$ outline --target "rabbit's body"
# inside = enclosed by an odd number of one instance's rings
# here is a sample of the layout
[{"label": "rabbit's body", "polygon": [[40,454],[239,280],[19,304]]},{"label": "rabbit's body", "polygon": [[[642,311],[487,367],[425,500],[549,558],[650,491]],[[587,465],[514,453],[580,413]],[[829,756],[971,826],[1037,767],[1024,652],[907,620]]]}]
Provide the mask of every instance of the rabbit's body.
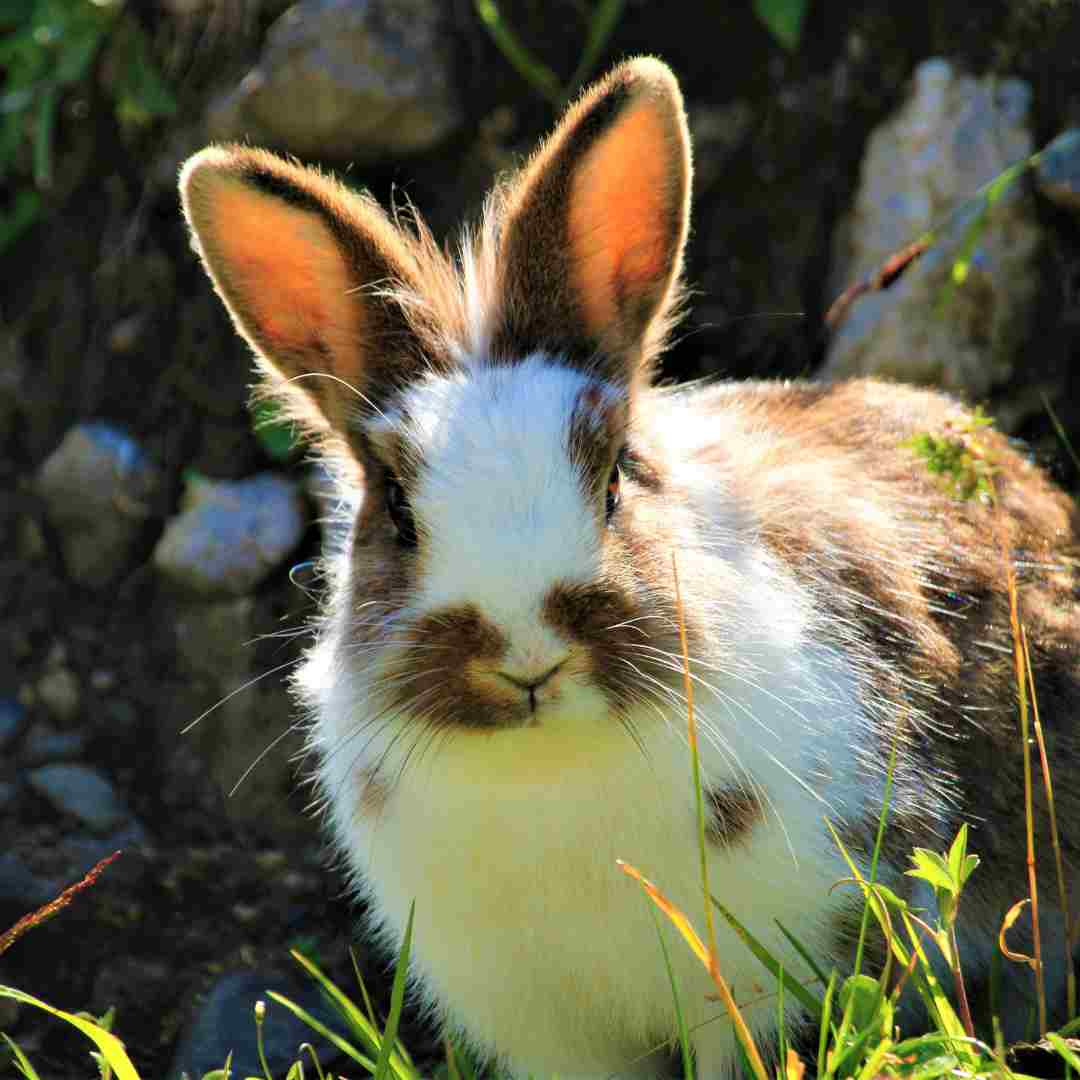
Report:
[{"label": "rabbit's body", "polygon": [[[284,402],[324,438],[340,472],[341,534],[328,560],[328,608],[297,685],[312,714],[321,790],[334,837],[376,927],[393,949],[415,900],[413,971],[431,1006],[521,1076],[656,1072],[650,1051],[675,1033],[674,1002],[648,903],[615,862],[632,862],[699,922],[702,901],[679,637],[680,620],[687,636],[705,780],[711,890],[802,979],[810,974],[781,938],[776,919],[826,963],[848,964],[861,896],[831,886],[847,869],[823,822],[829,818],[865,868],[882,802],[890,747],[897,747],[892,813],[880,877],[920,902],[903,873],[912,844],[942,848],[966,819],[983,863],[964,900],[965,949],[982,975],[1002,912],[1025,892],[1022,798],[1006,562],[1013,559],[1052,756],[1063,770],[1076,760],[1080,670],[1075,511],[1035,468],[942,395],[877,383],[714,386],[677,392],[648,390],[649,367],[676,306],[690,166],[680,98],[670,73],[654,61],[631,61],[586,95],[516,181],[493,202],[484,231],[464,251],[462,273],[421,234],[399,232],[370,202],[257,150],[206,150],[185,167],[185,206],[216,284]],[[732,1032],[695,957],[668,931],[667,944],[703,1077],[729,1072],[736,1062]],[[922,431],[961,441],[993,468],[997,504],[947,495],[907,443]],[[769,978],[743,944],[721,926],[718,961],[753,1026],[768,1033],[776,1018]],[[1058,786],[1060,819],[1080,823],[1076,793]],[[682,616],[675,601],[672,554],[682,583]]]}]

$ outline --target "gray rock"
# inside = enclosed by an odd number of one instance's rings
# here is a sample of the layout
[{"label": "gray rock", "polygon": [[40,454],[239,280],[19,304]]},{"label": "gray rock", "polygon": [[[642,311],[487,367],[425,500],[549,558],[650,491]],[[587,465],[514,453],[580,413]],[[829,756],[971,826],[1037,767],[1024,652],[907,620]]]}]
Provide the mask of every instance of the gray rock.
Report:
[{"label": "gray rock", "polygon": [[86,747],[86,735],[80,731],[58,731],[50,725],[43,723],[36,723],[29,731],[20,748],[20,761],[27,765],[35,765],[77,759],[82,755]]},{"label": "gray rock", "polygon": [[241,139],[272,144],[296,153],[366,162],[427,149],[447,138],[461,123],[462,111],[453,88],[451,38],[444,25],[445,13],[437,0],[303,0],[287,10],[270,28],[260,62],[231,93],[212,107],[207,122],[215,139]]},{"label": "gray rock", "polygon": [[26,709],[16,698],[0,697],[0,753],[10,747],[21,733],[26,721]]},{"label": "gray rock", "polygon": [[298,1056],[300,1043],[311,1042],[324,1069],[340,1056],[331,1045],[291,1012],[267,997],[266,990],[272,989],[304,1008],[332,1030],[342,1032],[342,1022],[321,996],[313,982],[304,983],[277,975],[244,971],[223,975],[213,986],[194,1020],[181,1040],[167,1075],[170,1080],[179,1080],[186,1073],[188,1077],[201,1077],[210,1070],[221,1068],[227,1056],[232,1052],[232,1076],[263,1076],[257,1052],[253,1010],[256,1002],[262,999],[267,1007],[263,1031],[264,1047],[271,1075],[283,1075]]},{"label": "gray rock", "polygon": [[11,852],[0,852],[0,905],[7,906],[19,910],[23,913],[31,911],[52,900],[63,888],[57,881],[34,873],[19,856]]},{"label": "gray rock", "polygon": [[149,503],[159,483],[159,475],[140,447],[129,435],[101,421],[74,426],[42,465],[37,477],[37,488],[44,501],[49,520],[58,533],[66,569],[74,581],[98,588],[117,578],[128,566],[132,550],[142,533],[151,509]]},{"label": "gray rock", "polygon": [[153,563],[164,576],[180,586],[200,594],[242,596],[252,590],[285,560],[301,539],[306,523],[305,506],[297,487],[288,480],[270,472],[237,482],[199,481],[188,485],[179,514],[169,522],[153,554]]},{"label": "gray rock", "polygon": [[96,832],[103,833],[116,828],[129,818],[129,811],[108,780],[97,771],[85,765],[61,763],[42,766],[30,772],[28,778],[33,789],[61,812],[74,816]]},{"label": "gray rock", "polygon": [[249,678],[251,672],[254,599],[250,595],[239,598],[208,602],[204,600],[183,604],[177,611],[174,622],[178,656],[191,676],[208,684],[216,695],[224,694],[235,689]]},{"label": "gray rock", "polygon": [[831,295],[870,273],[932,226],[939,227],[935,245],[887,291],[861,296],[833,337],[822,374],[828,380],[870,373],[912,382],[936,384],[977,401],[1012,373],[1016,350],[1024,339],[1038,288],[1037,253],[1039,229],[1031,199],[1018,182],[989,209],[970,256],[968,274],[961,284],[953,281],[953,263],[965,246],[978,206],[969,203],[980,187],[1033,151],[1028,117],[1032,90],[1016,79],[976,79],[959,74],[944,59],[927,60],[916,69],[910,96],[900,110],[872,134],[865,153],[855,207],[838,232]]},{"label": "gray rock", "polygon": [[56,718],[63,720],[71,719],[78,713],[81,702],[81,686],[75,674],[68,668],[62,667],[46,672],[36,683],[37,698],[49,711]]},{"label": "gray rock", "polygon": [[1041,151],[1036,171],[1036,181],[1040,192],[1049,199],[1066,209],[1080,213],[1080,128],[1072,128],[1060,134]]}]

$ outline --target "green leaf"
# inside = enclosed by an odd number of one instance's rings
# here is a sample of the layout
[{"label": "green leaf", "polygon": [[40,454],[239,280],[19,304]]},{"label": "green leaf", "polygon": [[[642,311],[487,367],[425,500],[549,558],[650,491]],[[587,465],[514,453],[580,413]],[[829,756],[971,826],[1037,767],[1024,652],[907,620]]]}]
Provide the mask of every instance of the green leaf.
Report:
[{"label": "green leaf", "polygon": [[971,874],[979,864],[979,859],[977,855],[967,853],[968,826],[965,822],[961,827],[949,850],[948,861],[950,871],[956,884],[957,892],[962,889]]},{"label": "green leaf", "polygon": [[933,888],[943,890],[951,894],[955,892],[955,885],[949,865],[943,856],[927,849],[916,847],[910,856],[915,866],[905,872],[906,875],[927,881]]},{"label": "green leaf", "polygon": [[1053,1032],[1046,1032],[1046,1038],[1068,1065],[1080,1072],[1080,1057],[1067,1044],[1060,1034]]},{"label": "green leaf", "polygon": [[0,995],[23,1004],[31,1005],[64,1020],[77,1029],[93,1042],[103,1054],[119,1080],[139,1080],[138,1075],[119,1039],[92,1022],[75,1015],[53,1007],[27,993],[5,986],[0,986]]},{"label": "green leaf", "polygon": [[851,1009],[850,1021],[855,1030],[862,1031],[870,1025],[880,1012],[880,1004],[883,999],[880,986],[876,979],[864,974],[849,976],[841,986],[839,998],[840,1007],[846,1012]]},{"label": "green leaf", "polygon": [[807,0],[754,0],[753,9],[759,19],[788,52],[795,52],[799,45],[802,27],[807,7]]}]

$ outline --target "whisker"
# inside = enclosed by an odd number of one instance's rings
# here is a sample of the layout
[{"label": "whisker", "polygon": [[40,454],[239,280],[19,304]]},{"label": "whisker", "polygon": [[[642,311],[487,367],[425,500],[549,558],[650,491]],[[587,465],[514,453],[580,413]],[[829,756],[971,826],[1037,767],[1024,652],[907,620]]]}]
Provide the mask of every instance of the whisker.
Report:
[{"label": "whisker", "polygon": [[291,658],[290,660],[267,670],[251,678],[220,699],[182,729],[179,734],[185,735],[192,731],[199,723],[229,701],[241,693],[250,688],[266,677],[275,674],[299,663],[299,658]]}]

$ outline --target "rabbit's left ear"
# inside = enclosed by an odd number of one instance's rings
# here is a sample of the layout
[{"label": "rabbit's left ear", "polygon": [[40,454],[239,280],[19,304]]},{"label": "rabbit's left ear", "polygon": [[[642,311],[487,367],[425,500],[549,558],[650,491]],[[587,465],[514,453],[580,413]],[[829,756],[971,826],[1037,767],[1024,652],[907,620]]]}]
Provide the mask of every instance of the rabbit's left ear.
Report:
[{"label": "rabbit's left ear", "polygon": [[621,65],[583,95],[531,160],[507,196],[499,253],[502,294],[494,351],[520,355],[523,349],[553,349],[601,368],[601,373],[620,382],[634,377],[663,337],[665,318],[676,303],[688,221],[691,167],[690,144],[681,93],[673,73],[657,59],[637,58]]}]

